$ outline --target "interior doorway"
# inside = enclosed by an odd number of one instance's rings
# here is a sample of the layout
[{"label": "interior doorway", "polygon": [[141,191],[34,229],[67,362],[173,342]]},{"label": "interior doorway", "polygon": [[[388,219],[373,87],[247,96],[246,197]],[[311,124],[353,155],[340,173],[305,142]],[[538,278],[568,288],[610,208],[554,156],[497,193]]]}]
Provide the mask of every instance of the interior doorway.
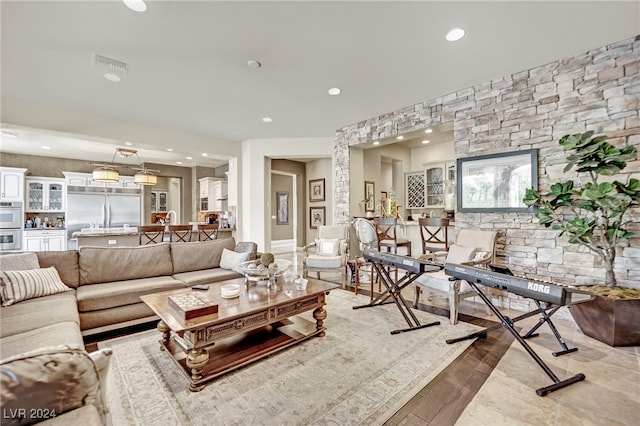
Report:
[{"label": "interior doorway", "polygon": [[298,223],[297,218],[298,214],[297,205],[298,200],[297,195],[297,178],[296,174],[282,171],[272,170],[271,173],[271,232],[271,252],[275,254],[290,253],[295,253],[297,249],[298,233]]}]

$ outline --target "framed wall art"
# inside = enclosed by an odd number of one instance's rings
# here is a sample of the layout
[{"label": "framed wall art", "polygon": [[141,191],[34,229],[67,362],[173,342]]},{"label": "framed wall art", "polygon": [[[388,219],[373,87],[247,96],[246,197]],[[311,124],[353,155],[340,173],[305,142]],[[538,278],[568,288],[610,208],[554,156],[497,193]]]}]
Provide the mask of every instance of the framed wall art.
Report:
[{"label": "framed wall art", "polygon": [[524,212],[530,210],[522,201],[527,188],[537,188],[538,178],[537,149],[514,152],[488,155],[457,159],[457,207],[459,212]]},{"label": "framed wall art", "polygon": [[289,192],[276,192],[277,215],[277,219],[276,224],[279,225],[289,225]]},{"label": "framed wall art", "polygon": [[326,207],[309,207],[310,215],[310,228],[315,229],[319,226],[326,225]]},{"label": "framed wall art", "polygon": [[309,201],[313,202],[314,201],[325,201],[325,179],[323,178],[321,179],[309,180]]},{"label": "framed wall art", "polygon": [[365,181],[364,191],[366,203],[365,206],[365,212],[371,212],[375,211],[375,183],[371,181]]}]

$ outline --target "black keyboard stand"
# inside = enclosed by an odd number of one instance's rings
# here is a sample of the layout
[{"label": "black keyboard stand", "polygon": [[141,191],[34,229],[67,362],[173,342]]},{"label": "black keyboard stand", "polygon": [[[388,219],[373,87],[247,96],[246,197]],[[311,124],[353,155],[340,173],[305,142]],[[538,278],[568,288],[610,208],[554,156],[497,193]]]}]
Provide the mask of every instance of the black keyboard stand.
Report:
[{"label": "black keyboard stand", "polygon": [[[545,305],[534,299],[538,309],[519,316],[513,319],[504,316],[482,291],[478,288],[476,283],[468,281],[469,284],[478,295],[498,318],[500,319],[501,323],[460,338],[447,339],[445,343],[450,344],[474,338],[486,338],[488,332],[495,330],[501,327],[506,328],[551,379],[553,384],[536,390],[537,396],[545,396],[554,391],[565,387],[585,379],[585,375],[581,373],[575,375],[565,380],[560,380],[547,365],[528,344],[525,339],[537,336],[534,332],[543,324],[547,322],[557,339],[560,343],[564,350],[552,354],[557,356],[572,352],[577,351],[577,348],[569,349],[553,324],[550,318],[560,307],[556,306]],[[540,313],[542,317],[536,325],[522,337],[514,327],[514,323],[521,320],[532,316]]]},{"label": "black keyboard stand", "polygon": [[386,291],[382,293],[368,304],[364,305],[354,306],[353,309],[358,309],[372,307],[392,303],[386,301],[390,298],[392,298],[409,326],[408,328],[394,330],[389,333],[396,334],[428,327],[440,324],[440,321],[436,321],[422,325],[411,309],[411,304],[406,301],[400,291],[417,279],[423,273],[418,273],[406,272],[399,280],[395,282],[391,279],[388,269],[384,267],[384,264],[376,262],[371,262],[373,266],[381,278],[382,284],[386,287]]}]

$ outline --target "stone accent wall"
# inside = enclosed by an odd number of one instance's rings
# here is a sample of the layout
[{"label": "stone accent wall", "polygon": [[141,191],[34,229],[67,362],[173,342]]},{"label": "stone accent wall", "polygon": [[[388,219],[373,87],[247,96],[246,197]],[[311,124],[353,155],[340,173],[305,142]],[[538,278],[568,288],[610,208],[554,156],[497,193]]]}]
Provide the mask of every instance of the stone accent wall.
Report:
[{"label": "stone accent wall", "polygon": [[[468,88],[345,127],[337,131],[335,148],[336,168],[336,205],[334,221],[344,223],[349,216],[349,147],[442,123],[454,121],[455,158],[460,158],[538,148],[539,189],[546,191],[552,183],[563,177],[565,156],[557,141],[566,134],[591,130],[609,136],[612,144],[627,143],[640,147],[640,35],[601,48]],[[537,219],[531,213],[456,213],[455,228],[497,229],[499,233],[497,254],[499,263],[506,263],[517,273],[557,283],[576,284],[598,283],[605,275],[599,260],[584,249],[568,243],[565,238],[537,223]],[[627,219],[636,222],[633,226],[638,235],[618,250],[616,273],[620,285],[640,288],[640,212],[636,208]],[[640,159],[629,163],[625,174],[613,178],[623,180],[631,176],[640,177]],[[515,308],[524,301],[513,300],[505,305]]]}]

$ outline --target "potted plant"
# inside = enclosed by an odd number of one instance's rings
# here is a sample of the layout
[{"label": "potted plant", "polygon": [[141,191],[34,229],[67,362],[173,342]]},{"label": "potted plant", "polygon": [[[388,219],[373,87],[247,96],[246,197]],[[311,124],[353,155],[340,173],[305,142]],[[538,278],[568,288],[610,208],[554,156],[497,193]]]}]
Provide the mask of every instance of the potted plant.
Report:
[{"label": "potted plant", "polygon": [[[593,301],[571,306],[570,310],[578,325],[585,334],[613,346],[640,345],[640,291],[629,289],[630,298],[622,299],[610,295],[622,292],[616,288],[617,280],[614,267],[617,252],[621,247],[622,243],[635,235],[631,230],[632,222],[625,215],[633,208],[640,206],[640,180],[628,177],[626,184],[608,177],[617,175],[627,166],[627,162],[636,158],[636,148],[628,145],[614,146],[609,143],[606,136],[594,136],[594,131],[584,133],[563,136],[559,142],[567,155],[568,164],[564,168],[565,173],[573,169],[577,172],[577,179],[562,181],[552,184],[548,193],[542,194],[532,188],[528,189],[523,200],[526,205],[538,207],[534,214],[541,224],[561,231],[559,236],[566,235],[570,243],[583,246],[600,259],[605,270],[603,286],[589,286],[589,290],[595,293],[596,297]],[[624,329],[626,323],[630,329]]]}]

